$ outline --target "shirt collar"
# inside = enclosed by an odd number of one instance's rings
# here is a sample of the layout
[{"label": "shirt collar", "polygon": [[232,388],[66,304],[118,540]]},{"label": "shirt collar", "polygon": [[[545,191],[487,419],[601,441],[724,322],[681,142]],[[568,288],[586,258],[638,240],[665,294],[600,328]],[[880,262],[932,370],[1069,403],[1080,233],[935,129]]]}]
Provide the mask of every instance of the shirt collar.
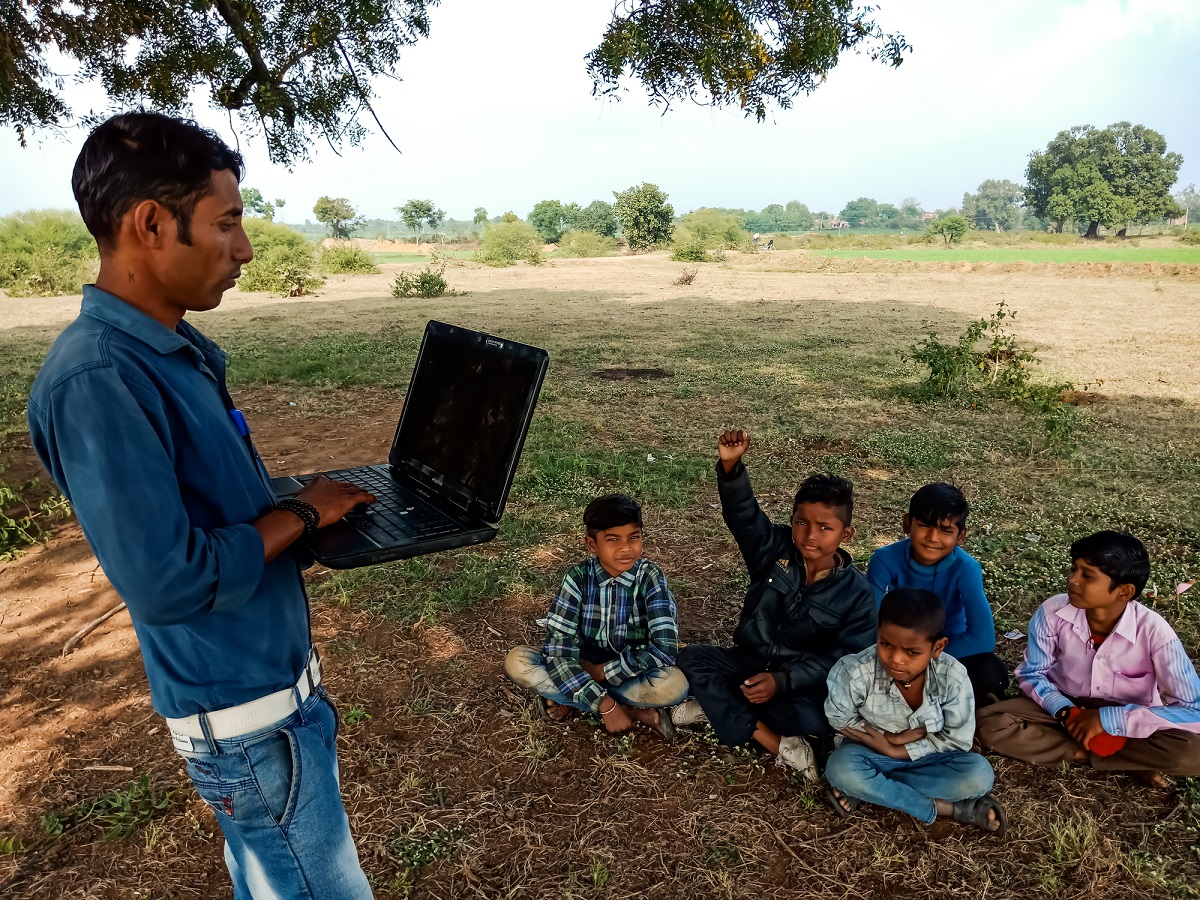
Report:
[{"label": "shirt collar", "polygon": [[636,582],[636,575],[642,565],[642,559],[638,560],[631,569],[618,576],[612,576],[603,568],[597,556],[592,556],[592,570],[599,586],[604,587],[614,581],[626,587],[630,587]]},{"label": "shirt collar", "polygon": [[81,312],[124,332],[144,343],[159,353],[165,355],[187,347],[192,343],[184,334],[199,335],[195,330],[181,321],[179,331],[172,331],[145,313],[118,297],[92,285],[84,285]]},{"label": "shirt collar", "polygon": [[[1109,636],[1118,635],[1134,645],[1137,641],[1137,621],[1139,617],[1138,612],[1142,605],[1136,601],[1130,601]],[[1055,613],[1058,617],[1072,624],[1075,630],[1085,642],[1091,640],[1091,631],[1086,616],[1086,610],[1075,607],[1068,601]]]}]

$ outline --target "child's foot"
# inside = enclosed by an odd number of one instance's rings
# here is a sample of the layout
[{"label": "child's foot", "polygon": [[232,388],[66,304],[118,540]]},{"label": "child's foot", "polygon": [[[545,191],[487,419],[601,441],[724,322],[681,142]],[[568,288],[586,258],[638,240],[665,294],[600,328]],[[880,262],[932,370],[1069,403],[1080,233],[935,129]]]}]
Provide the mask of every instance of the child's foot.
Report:
[{"label": "child's foot", "polygon": [[675,729],[672,718],[667,709],[630,707],[629,711],[632,718],[646,725],[667,741],[672,741],[675,736]]},{"label": "child's foot", "polygon": [[1000,836],[1004,833],[1007,822],[1001,806],[992,794],[988,793],[980,797],[951,803],[940,800],[935,801],[939,815],[950,815],[955,821],[971,824],[983,831]]},{"label": "child's foot", "polygon": [[832,785],[826,783],[825,796],[827,801],[835,813],[844,818],[848,818],[856,812],[863,802],[857,798],[848,796]]},{"label": "child's foot", "polygon": [[1171,787],[1161,773],[1152,771],[1135,771],[1127,773],[1137,781],[1152,788],[1163,790],[1167,790]]},{"label": "child's foot", "polygon": [[670,718],[675,726],[684,727],[700,724],[707,724],[709,720],[703,709],[696,699],[688,699],[670,708]]},{"label": "child's foot", "polygon": [[811,746],[805,738],[798,736],[785,736],[780,738],[779,749],[776,759],[778,765],[792,768],[799,772],[806,781],[815,782],[818,778],[814,754]]},{"label": "child's foot", "polygon": [[564,724],[571,712],[571,708],[546,698],[539,698],[540,707],[544,717],[550,722],[554,724]]}]

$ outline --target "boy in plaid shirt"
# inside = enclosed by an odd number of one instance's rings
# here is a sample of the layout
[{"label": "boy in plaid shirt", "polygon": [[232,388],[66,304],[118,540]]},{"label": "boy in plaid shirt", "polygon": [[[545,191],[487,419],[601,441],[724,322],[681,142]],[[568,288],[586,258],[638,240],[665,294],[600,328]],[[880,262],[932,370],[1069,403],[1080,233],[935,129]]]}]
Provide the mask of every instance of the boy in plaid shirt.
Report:
[{"label": "boy in plaid shirt", "polygon": [[674,666],[678,645],[677,609],[661,568],[643,557],[642,513],[638,504],[627,496],[612,493],[593,500],[584,511],[587,548],[593,555],[569,569],[548,614],[544,647],[516,646],[506,655],[505,674],[515,683],[539,695],[539,709],[553,722],[564,722],[573,708],[596,714],[610,733],[625,732],[638,720],[669,740],[675,735],[670,715],[663,709],[683,701],[689,691],[686,677]]}]

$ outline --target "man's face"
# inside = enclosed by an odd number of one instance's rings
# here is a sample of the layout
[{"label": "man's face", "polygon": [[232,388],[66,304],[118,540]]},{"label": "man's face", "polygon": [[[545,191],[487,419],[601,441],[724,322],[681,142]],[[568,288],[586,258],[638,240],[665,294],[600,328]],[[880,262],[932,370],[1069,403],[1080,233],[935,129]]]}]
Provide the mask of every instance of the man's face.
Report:
[{"label": "man's face", "polygon": [[912,559],[920,565],[933,566],[949,555],[965,538],[965,532],[949,519],[933,525],[925,523],[907,514],[904,518],[904,530],[909,536]]},{"label": "man's face", "polygon": [[595,537],[588,536],[586,540],[588,549],[596,555],[601,565],[609,575],[616,577],[631,569],[640,557],[643,549],[642,527],[632,522],[631,524],[598,531]]},{"label": "man's face", "polygon": [[206,311],[218,306],[225,291],[235,286],[243,265],[253,259],[253,251],[242,225],[242,202],[237,180],[231,170],[215,170],[212,174],[211,191],[196,203],[191,219],[190,245],[179,241],[177,222],[168,215],[162,225],[164,244],[156,262],[157,276],[163,289],[163,299],[169,308],[180,316],[189,311]]},{"label": "man's face", "polygon": [[792,519],[792,540],[804,559],[809,562],[818,562],[832,557],[840,544],[852,538],[854,529],[845,525],[840,518],[838,508],[819,502],[802,502],[795,509]]}]

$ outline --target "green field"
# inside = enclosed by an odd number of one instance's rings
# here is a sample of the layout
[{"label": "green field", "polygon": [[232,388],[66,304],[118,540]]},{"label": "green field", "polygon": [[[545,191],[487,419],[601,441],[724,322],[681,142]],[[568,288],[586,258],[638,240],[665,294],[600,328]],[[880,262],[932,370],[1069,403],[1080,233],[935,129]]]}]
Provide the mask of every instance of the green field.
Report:
[{"label": "green field", "polygon": [[[388,264],[422,262],[427,262],[430,258],[428,254],[423,254],[400,252],[383,251],[381,252],[370,252],[369,255],[376,264]],[[460,259],[472,259],[475,251],[465,250],[446,251],[442,254]]]},{"label": "green field", "polygon": [[1003,263],[1024,262],[1050,264],[1085,263],[1154,263],[1180,265],[1200,265],[1200,247],[1138,247],[1104,244],[1092,246],[1008,247],[983,248],[963,247],[930,247],[914,246],[891,249],[872,249],[818,250],[809,251],[814,255],[841,258],[866,258],[905,261],[938,262]]}]

